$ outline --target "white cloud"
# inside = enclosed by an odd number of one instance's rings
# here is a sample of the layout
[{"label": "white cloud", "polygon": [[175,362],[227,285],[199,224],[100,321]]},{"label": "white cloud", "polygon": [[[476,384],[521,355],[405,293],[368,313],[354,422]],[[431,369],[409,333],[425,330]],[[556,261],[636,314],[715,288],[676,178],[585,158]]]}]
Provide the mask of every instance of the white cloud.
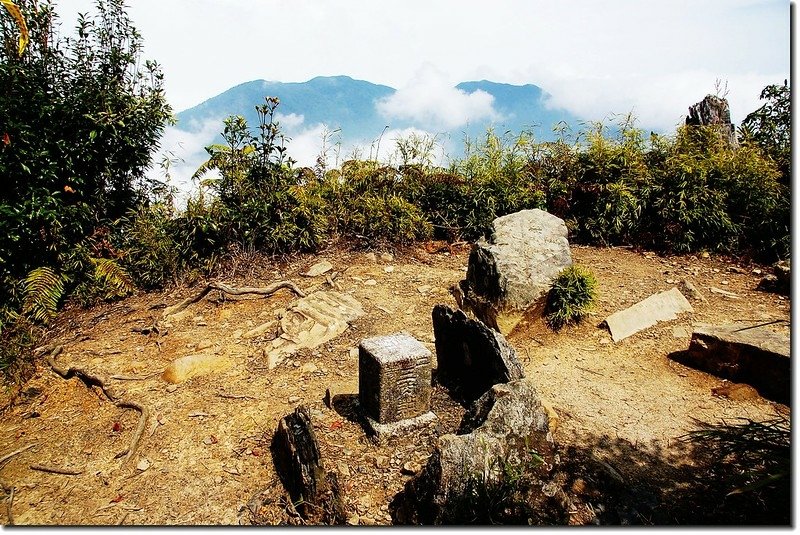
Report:
[{"label": "white cloud", "polygon": [[552,107],[567,109],[583,119],[593,121],[606,119],[611,115],[632,112],[637,118],[641,127],[669,133],[679,124],[683,124],[690,106],[700,101],[708,94],[715,94],[717,81],[722,83],[720,96],[726,96],[730,104],[732,121],[738,126],[747,114],[760,107],[759,94],[764,86],[782,81],[779,74],[768,75],[748,73],[725,77],[706,71],[667,72],[659,75],[630,74],[625,76],[596,76],[539,74],[547,80],[552,96],[546,103]]},{"label": "white cloud", "polygon": [[170,126],[166,128],[160,142],[160,149],[153,159],[153,165],[148,173],[150,177],[161,180],[165,179],[165,171],[159,164],[166,159],[170,162],[168,172],[170,176],[169,184],[177,189],[176,203],[179,207],[183,207],[190,193],[196,186],[191,179],[196,170],[208,159],[208,154],[204,148],[212,143],[216,135],[220,132],[222,119],[207,119],[203,123],[188,125],[193,131],[189,131],[176,127]]},{"label": "white cloud", "polygon": [[275,112],[275,119],[283,130],[290,133],[298,129],[304,122],[304,115],[295,113],[283,114],[279,112]]},{"label": "white cloud", "polygon": [[480,90],[469,93],[455,88],[445,75],[429,64],[425,64],[408,84],[390,96],[376,103],[377,110],[386,117],[414,122],[427,127],[450,129],[459,127],[472,122],[488,119],[495,120],[501,117],[493,108],[494,96]]}]

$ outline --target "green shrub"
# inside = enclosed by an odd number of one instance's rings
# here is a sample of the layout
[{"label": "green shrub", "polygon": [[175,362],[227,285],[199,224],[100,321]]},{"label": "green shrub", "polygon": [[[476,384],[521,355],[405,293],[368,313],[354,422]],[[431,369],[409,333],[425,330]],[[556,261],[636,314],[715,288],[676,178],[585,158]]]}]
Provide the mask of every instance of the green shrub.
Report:
[{"label": "green shrub", "polygon": [[616,137],[606,137],[606,126],[602,123],[596,123],[584,134],[587,146],[578,153],[575,163],[577,167],[575,184],[571,197],[571,215],[575,222],[575,230],[578,238],[587,242],[607,245],[628,243],[637,237],[644,202],[641,193],[652,178],[646,163],[645,145],[641,131],[633,127],[633,117],[627,116],[619,125]]},{"label": "green shrub", "polygon": [[553,330],[558,330],[568,323],[580,321],[592,308],[597,296],[597,280],[589,270],[576,265],[572,265],[564,269],[555,279],[548,294],[546,309],[546,322]]}]

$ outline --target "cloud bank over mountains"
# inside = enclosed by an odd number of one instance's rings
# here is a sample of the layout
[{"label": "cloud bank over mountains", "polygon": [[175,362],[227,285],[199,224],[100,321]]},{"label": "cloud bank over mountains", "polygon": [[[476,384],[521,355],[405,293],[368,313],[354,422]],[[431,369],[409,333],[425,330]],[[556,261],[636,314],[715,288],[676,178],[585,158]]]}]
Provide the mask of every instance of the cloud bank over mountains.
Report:
[{"label": "cloud bank over mountains", "polygon": [[437,70],[431,64],[426,64],[418,71],[413,79],[404,87],[398,90],[393,94],[378,101],[377,108],[381,114],[389,119],[399,119],[409,121],[435,129],[451,130],[478,121],[497,121],[502,117],[494,108],[494,96],[480,89],[472,92],[467,92],[453,86],[442,72]]}]

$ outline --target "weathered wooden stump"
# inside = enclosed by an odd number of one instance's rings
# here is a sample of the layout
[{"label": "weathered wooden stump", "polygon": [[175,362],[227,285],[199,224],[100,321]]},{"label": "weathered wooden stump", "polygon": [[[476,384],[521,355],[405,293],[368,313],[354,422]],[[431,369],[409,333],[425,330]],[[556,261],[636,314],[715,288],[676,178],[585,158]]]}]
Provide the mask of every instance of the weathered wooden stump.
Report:
[{"label": "weathered wooden stump", "polygon": [[343,524],[345,520],[344,508],[341,496],[341,492],[335,472],[326,473],[321,459],[319,447],[312,427],[310,415],[306,407],[300,406],[292,413],[281,419],[272,442],[272,451],[276,470],[299,514],[308,522],[314,524]]}]

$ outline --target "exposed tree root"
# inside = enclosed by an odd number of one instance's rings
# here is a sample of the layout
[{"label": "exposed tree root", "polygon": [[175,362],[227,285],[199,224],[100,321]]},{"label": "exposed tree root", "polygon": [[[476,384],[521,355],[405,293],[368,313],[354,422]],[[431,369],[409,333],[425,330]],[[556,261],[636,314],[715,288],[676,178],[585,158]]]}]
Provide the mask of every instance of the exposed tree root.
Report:
[{"label": "exposed tree root", "polygon": [[30,469],[44,472],[65,475],[79,475],[84,473],[84,470],[78,470],[40,465],[31,465]]},{"label": "exposed tree root", "polygon": [[137,410],[140,414],[139,422],[133,436],[129,447],[123,461],[126,462],[132,458],[136,451],[150,416],[150,412],[147,407],[137,402],[121,399],[115,392],[112,387],[108,386],[107,381],[104,377],[90,372],[81,368],[73,367],[63,368],[56,365],[55,359],[63,350],[62,346],[58,346],[45,358],[48,364],[54,372],[65,379],[77,377],[89,387],[95,386],[99,387],[108,399],[120,408],[127,408]]},{"label": "exposed tree root", "polygon": [[190,297],[179,303],[165,309],[162,316],[165,318],[185,310],[188,306],[199,301],[212,291],[217,290],[226,294],[233,295],[255,294],[268,296],[283,288],[289,289],[300,297],[305,297],[305,293],[293,283],[289,281],[281,281],[263,288],[257,287],[231,287],[219,282],[214,282],[210,283],[201,291],[193,297]]}]

